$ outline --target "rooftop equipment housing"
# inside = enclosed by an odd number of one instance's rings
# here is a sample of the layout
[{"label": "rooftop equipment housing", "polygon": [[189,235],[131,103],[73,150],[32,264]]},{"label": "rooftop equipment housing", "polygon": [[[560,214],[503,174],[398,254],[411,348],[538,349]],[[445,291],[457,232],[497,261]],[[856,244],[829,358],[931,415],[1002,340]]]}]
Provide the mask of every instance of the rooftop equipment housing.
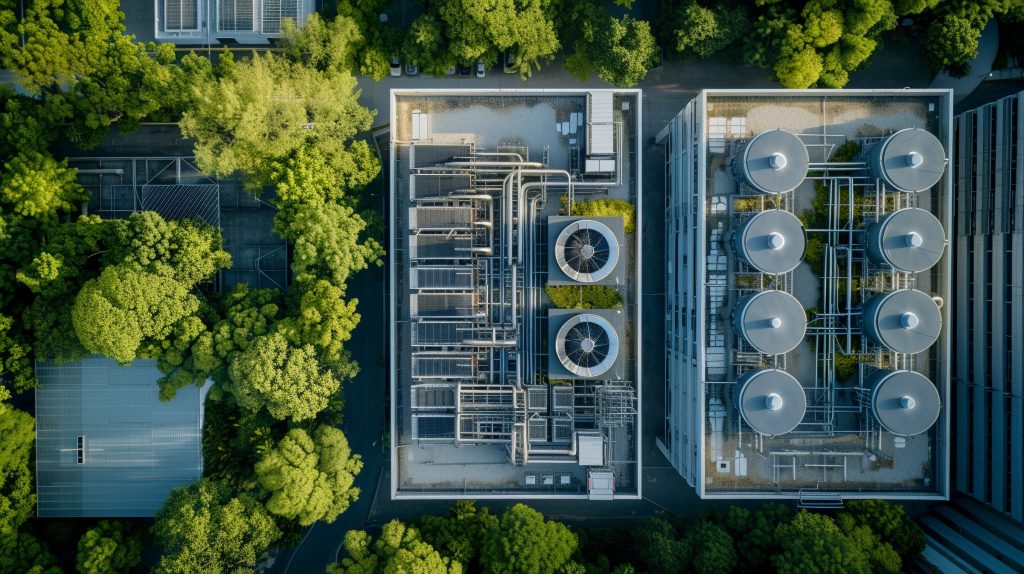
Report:
[{"label": "rooftop equipment housing", "polygon": [[772,436],[787,434],[797,427],[804,417],[806,409],[806,398],[804,390],[798,381],[791,375],[784,371],[773,369],[760,369],[745,372],[736,383],[740,390],[737,396],[738,407],[743,420],[757,433]]},{"label": "rooftop equipment housing", "polygon": [[868,228],[867,252],[871,260],[876,263],[889,265],[899,271],[908,272],[921,272],[933,267],[941,257],[945,247],[945,232],[940,222],[928,211],[918,208],[906,208],[887,214]]},{"label": "rooftop equipment housing", "polygon": [[797,299],[788,293],[776,290],[767,290],[743,297],[737,304],[734,318],[736,327],[749,344],[759,352],[772,355],[784,354],[792,350],[803,340],[806,330],[806,315],[803,307]]},{"label": "rooftop equipment housing", "polygon": [[809,155],[806,147],[799,137],[789,131],[779,129],[763,132],[754,137],[745,145],[735,168],[742,180],[758,191],[768,194],[783,193],[791,191],[801,184],[806,177],[809,164]]},{"label": "rooftop equipment housing", "polygon": [[896,132],[871,147],[869,151],[869,163],[872,174],[881,179],[896,190],[907,192],[917,192],[929,189],[937,183],[946,170],[946,161],[944,149],[940,141],[929,132],[919,128],[908,128]]},{"label": "rooftop equipment housing", "polygon": [[560,309],[549,309],[548,316],[549,377],[553,379],[574,379],[623,380],[624,361],[619,351],[623,339],[624,317],[621,309],[589,309],[584,312]]},{"label": "rooftop equipment housing", "polygon": [[584,218],[565,216],[548,216],[547,244],[554,247],[548,250],[548,282],[552,284],[578,284],[582,283],[612,285],[621,285],[624,280],[624,272],[628,250],[622,247],[625,243],[624,222],[621,216],[607,216]]},{"label": "rooftop equipment housing", "polygon": [[916,354],[932,346],[940,335],[942,324],[941,310],[933,299],[923,292],[910,289],[904,289],[876,295],[867,300],[863,308],[863,332],[875,342],[897,353]]},{"label": "rooftop equipment housing", "polygon": [[743,223],[734,236],[735,245],[741,257],[761,273],[774,274],[786,273],[798,266],[804,255],[806,243],[804,228],[799,218],[787,211],[775,209],[758,213]]},{"label": "rooftop equipment housing", "polygon": [[911,436],[923,433],[934,425],[940,414],[940,398],[937,387],[927,378],[918,372],[904,370],[894,371],[882,370],[873,374],[867,382],[871,391],[871,407],[879,424],[894,435]]}]

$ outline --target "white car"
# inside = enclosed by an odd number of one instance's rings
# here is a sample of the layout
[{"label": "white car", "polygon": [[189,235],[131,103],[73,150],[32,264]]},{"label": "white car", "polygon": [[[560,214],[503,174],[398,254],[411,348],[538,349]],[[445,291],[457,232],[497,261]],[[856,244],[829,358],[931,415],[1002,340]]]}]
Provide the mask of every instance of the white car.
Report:
[{"label": "white car", "polygon": [[475,73],[476,77],[480,78],[484,78],[486,74],[485,71],[485,67],[482,59],[479,59],[476,64],[475,69]]},{"label": "white car", "polygon": [[395,77],[400,77],[402,74],[402,67],[399,58],[396,56],[392,56],[390,63],[390,76]]}]

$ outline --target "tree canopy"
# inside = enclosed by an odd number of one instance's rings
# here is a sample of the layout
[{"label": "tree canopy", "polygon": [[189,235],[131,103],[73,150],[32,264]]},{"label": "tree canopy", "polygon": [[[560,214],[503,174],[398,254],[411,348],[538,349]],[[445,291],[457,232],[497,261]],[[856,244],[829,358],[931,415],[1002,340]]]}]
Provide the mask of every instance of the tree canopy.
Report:
[{"label": "tree canopy", "polygon": [[212,574],[250,572],[281,534],[273,520],[261,504],[247,494],[234,495],[225,484],[204,479],[192,485],[174,490],[157,516],[153,530],[157,541],[166,550],[155,571],[160,574],[190,574],[201,571]]},{"label": "tree canopy", "polygon": [[391,573],[424,574],[460,574],[464,571],[460,563],[441,556],[431,545],[421,539],[416,528],[404,524],[396,519],[385,524],[379,537],[375,542],[366,532],[351,530],[346,533],[344,541],[344,549],[348,555],[338,564],[333,564],[327,567],[328,574],[380,574]]},{"label": "tree canopy", "polygon": [[140,562],[142,554],[142,538],[140,532],[132,530],[121,521],[101,520],[96,527],[89,530],[79,540],[77,548],[78,552],[76,560],[77,569],[80,574],[96,574],[127,573]]},{"label": "tree canopy", "polygon": [[482,544],[480,560],[483,571],[489,574],[541,574],[557,572],[570,561],[577,548],[578,541],[575,535],[563,524],[545,519],[541,513],[523,504],[516,504],[503,513],[496,527],[487,531]]},{"label": "tree canopy", "polygon": [[648,22],[634,19],[627,15],[620,18],[610,16],[597,6],[589,2],[581,2],[575,6],[572,25],[579,30],[573,45],[573,53],[566,58],[566,69],[585,82],[591,72],[603,80],[617,86],[630,87],[638,85],[645,77],[649,69],[658,63],[659,49]]},{"label": "tree canopy", "polygon": [[275,332],[258,338],[230,364],[231,388],[238,404],[245,409],[254,412],[264,408],[276,419],[299,421],[311,419],[327,407],[331,397],[337,393],[340,383],[334,374],[321,368],[312,345],[292,346],[281,333]]},{"label": "tree canopy", "polygon": [[300,428],[290,430],[280,442],[262,457],[254,467],[260,486],[271,494],[266,506],[270,512],[288,519],[296,519],[304,527],[317,521],[332,522],[358,498],[359,490],[353,486],[355,476],[362,468],[361,456],[353,454],[342,431],[329,426],[318,426],[312,434]]},{"label": "tree canopy", "polygon": [[223,176],[239,171],[244,175],[248,187],[254,191],[269,183],[274,166],[306,146],[319,148],[332,155],[345,155],[344,143],[358,133],[369,129],[374,114],[359,104],[355,78],[345,71],[322,71],[313,66],[265,53],[232,64],[219,78],[193,87],[194,105],[182,115],[180,126],[184,136],[195,139],[195,154],[198,164],[204,171]]}]

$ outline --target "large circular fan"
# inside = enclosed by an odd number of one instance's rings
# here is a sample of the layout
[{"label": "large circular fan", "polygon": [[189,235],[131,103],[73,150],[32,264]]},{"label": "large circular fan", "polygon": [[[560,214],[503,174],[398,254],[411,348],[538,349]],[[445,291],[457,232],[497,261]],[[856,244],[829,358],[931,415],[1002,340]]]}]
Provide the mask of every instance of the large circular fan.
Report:
[{"label": "large circular fan", "polygon": [[618,260],[619,250],[617,241],[612,231],[603,223],[592,220],[580,220],[570,224],[563,229],[556,240],[555,251],[556,260],[563,273],[575,280],[583,282],[594,282],[602,280],[610,274]]},{"label": "large circular fan", "polygon": [[614,329],[608,321],[600,316],[592,314],[581,314],[569,319],[558,331],[556,345],[556,353],[561,363],[571,372],[582,377],[595,377],[609,370],[614,363],[618,352],[618,337]]}]

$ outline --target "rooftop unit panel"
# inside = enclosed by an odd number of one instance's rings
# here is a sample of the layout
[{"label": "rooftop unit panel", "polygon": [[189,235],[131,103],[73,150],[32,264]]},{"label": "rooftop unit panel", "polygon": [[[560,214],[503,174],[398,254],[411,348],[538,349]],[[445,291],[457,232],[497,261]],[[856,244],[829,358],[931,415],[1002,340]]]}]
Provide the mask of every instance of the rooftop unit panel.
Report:
[{"label": "rooftop unit panel", "polygon": [[614,151],[613,141],[614,137],[613,122],[613,94],[609,91],[588,92],[589,111],[588,138],[587,155],[612,155]]},{"label": "rooftop unit panel", "polygon": [[470,190],[472,184],[470,175],[438,174],[413,174],[411,178],[410,190],[412,199],[422,199],[451,196],[457,192]]},{"label": "rooftop unit panel", "polygon": [[[458,323],[446,322],[421,321],[414,323],[412,343],[415,346],[449,346],[461,343],[466,337],[464,333],[461,329],[463,326]],[[470,328],[466,324],[464,328]]]},{"label": "rooftop unit panel", "polygon": [[474,288],[475,282],[473,268],[452,266],[422,266],[411,269],[410,288],[422,290],[470,290]]},{"label": "rooftop unit panel", "polygon": [[175,31],[194,30],[198,29],[198,5],[197,0],[164,0],[164,30],[169,31]]},{"label": "rooftop unit panel", "polygon": [[455,407],[455,389],[453,385],[446,385],[428,384],[415,386],[412,393],[412,408],[417,409],[449,409]]},{"label": "rooftop unit panel", "polygon": [[473,208],[465,207],[414,207],[409,209],[409,229],[432,229],[436,230],[467,229],[472,227],[475,219]]},{"label": "rooftop unit panel", "polygon": [[465,317],[473,315],[475,311],[475,293],[420,293],[411,295],[410,315],[415,318],[424,317]]},{"label": "rooftop unit panel", "polygon": [[454,438],[455,434],[455,418],[451,416],[421,416],[413,416],[413,439],[437,439]]},{"label": "rooftop unit panel", "polygon": [[427,355],[420,353],[414,353],[412,367],[413,378],[417,380],[432,379],[449,379],[472,378],[475,372],[474,357],[470,354]]},{"label": "rooftop unit panel", "polygon": [[254,0],[218,0],[217,23],[218,31],[224,32],[237,31],[254,31]]},{"label": "rooftop unit panel", "polygon": [[424,259],[464,259],[470,256],[469,250],[472,246],[471,238],[463,237],[449,238],[448,234],[442,235],[432,235],[418,234],[410,237],[410,256],[411,260]]},{"label": "rooftop unit panel", "polygon": [[470,145],[446,145],[424,144],[412,144],[410,147],[410,160],[413,168],[432,166],[454,161],[468,161],[474,148]]}]

